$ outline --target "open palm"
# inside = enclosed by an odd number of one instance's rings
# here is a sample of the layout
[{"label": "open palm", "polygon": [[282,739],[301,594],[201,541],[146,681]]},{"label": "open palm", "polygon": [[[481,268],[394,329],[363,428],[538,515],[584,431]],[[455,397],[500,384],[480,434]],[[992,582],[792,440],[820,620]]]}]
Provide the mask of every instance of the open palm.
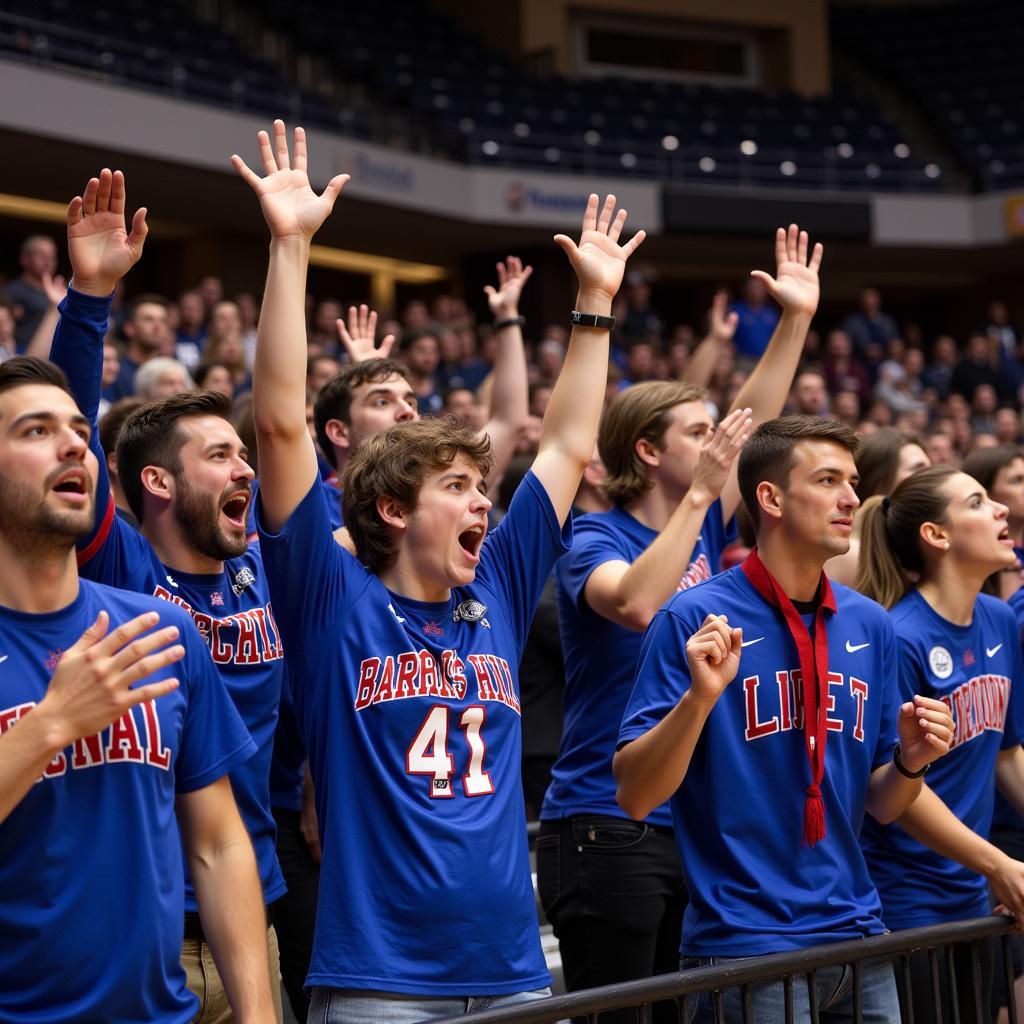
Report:
[{"label": "open palm", "polygon": [[337,175],[329,182],[322,195],[318,196],[310,186],[307,170],[307,150],[304,130],[299,126],[294,132],[294,161],[289,156],[286,130],[283,121],[275,120],[273,145],[266,131],[257,133],[265,177],[261,178],[236,154],[231,157],[232,164],[243,179],[247,181],[259,198],[262,211],[274,239],[293,237],[308,239],[312,237],[329,215],[340,192],[349,179],[349,175]]},{"label": "open palm", "polygon": [[608,195],[598,217],[598,195],[591,194],[584,216],[579,245],[566,235],[556,235],[555,240],[566,253],[577,275],[581,291],[601,293],[611,299],[616,295],[622,282],[627,261],[646,236],[642,229],[623,245],[617,244],[627,217],[626,210],[621,210],[612,218],[616,202],[615,195]]},{"label": "open palm", "polygon": [[788,231],[780,227],[776,233],[776,277],[772,278],[768,273],[758,270],[752,271],[752,275],[762,280],[772,295],[785,311],[813,316],[816,311],[820,295],[819,272],[823,254],[822,243],[816,243],[808,260],[809,237],[806,231],[799,231],[797,224],[790,224]]},{"label": "open palm", "polygon": [[104,168],[98,178],[91,178],[82,195],[72,200],[67,210],[68,244],[75,286],[78,290],[100,294],[110,294],[119,279],[123,277],[140,258],[148,229],[145,222],[146,211],[143,207],[134,215],[130,234],[125,225],[125,186],[123,173]]}]

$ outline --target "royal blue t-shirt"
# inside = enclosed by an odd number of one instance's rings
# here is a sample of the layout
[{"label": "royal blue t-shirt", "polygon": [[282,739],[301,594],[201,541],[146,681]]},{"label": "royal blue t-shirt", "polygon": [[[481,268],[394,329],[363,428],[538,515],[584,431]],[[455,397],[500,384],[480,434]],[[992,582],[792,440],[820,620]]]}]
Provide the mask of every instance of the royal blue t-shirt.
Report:
[{"label": "royal blue t-shirt", "polygon": [[[657,531],[645,525],[622,508],[586,515],[574,520],[573,548],[555,565],[560,628],[565,662],[564,722],[561,746],[541,812],[541,820],[558,819],[581,813],[628,817],[615,800],[616,785],[611,768],[620,722],[634,682],[643,636],[603,617],[589,607],[584,596],[586,583],[595,569],[609,561],[635,562],[659,535]],[[735,521],[724,525],[721,502],[715,501],[705,518],[687,569],[678,584],[681,591],[720,572],[722,552],[735,536]],[[662,826],[671,826],[671,810],[666,803],[652,812],[645,821]]]},{"label": "royal blue t-shirt", "polygon": [[[503,994],[539,988],[550,983],[540,945],[530,870],[520,769],[521,741],[517,668],[535,607],[556,558],[565,551],[572,527],[560,528],[547,494],[533,473],[527,474],[501,524],[485,539],[474,584],[454,589],[448,602],[426,604],[394,593],[333,540],[318,480],[278,534],[259,534],[285,648],[291,689],[312,772],[323,851],[313,955],[307,984],[423,995]],[[478,621],[454,621],[453,612],[468,599],[483,603],[487,613]]]},{"label": "royal blue t-shirt", "polygon": [[[181,606],[192,616],[211,652],[230,695],[257,745],[256,756],[230,773],[236,803],[253,841],[265,900],[270,904],[286,891],[276,854],[276,827],[270,811],[269,786],[270,761],[284,673],[284,662],[258,546],[252,546],[244,555],[226,562],[222,574],[191,574],[163,565],[144,536],[114,514],[105,459],[100,447],[96,429],[90,442],[99,465],[96,493],[97,508],[106,510],[92,536],[85,539],[77,557],[81,577],[141,594],[150,594]],[[70,291],[63,305],[50,357],[66,371],[81,412],[94,421],[99,395],[97,374],[102,370],[102,343],[110,302]],[[191,883],[187,881],[186,908],[197,910]]]},{"label": "royal blue t-shirt", "polygon": [[0,828],[0,1019],[42,1024],[100,1020],[112,1024],[190,1021],[198,1008],[180,963],[184,910],[181,842],[175,816],[175,795],[200,790],[252,756],[254,747],[187,615],[163,601],[82,581],[76,599],[61,611],[34,615],[0,607],[0,732],[6,731],[43,699],[61,653],[75,643],[103,609],[110,614],[110,630],[144,612],[159,612],[159,628],[177,624],[186,658],[152,674],[143,683],[174,677],[181,685],[169,694],[134,708],[101,733],[75,742],[56,757]]},{"label": "royal blue t-shirt", "polygon": [[[342,527],[342,508],[341,503],[342,493],[338,485],[338,479],[333,470],[325,464],[321,464],[321,471],[327,470],[328,474],[323,476],[320,482],[321,490],[329,512],[330,527],[332,532]],[[258,479],[253,481],[252,490],[252,500],[247,515],[247,534],[253,538],[257,535],[256,516],[256,496],[258,492],[259,484]]]},{"label": "royal blue t-shirt", "polygon": [[[995,789],[995,768],[998,752],[1021,743],[1024,707],[1024,668],[1016,623],[1010,609],[999,599],[981,593],[975,604],[972,625],[959,626],[941,617],[917,591],[912,591],[890,610],[898,645],[900,699],[906,701],[918,694],[943,701],[954,716],[955,732],[949,752],[934,763],[925,781],[967,827],[986,839],[990,830]],[[884,826],[868,817],[860,840],[882,903],[887,928],[902,929],[986,915],[989,908],[986,878],[920,844],[895,823]]]},{"label": "royal blue t-shirt", "polygon": [[813,846],[802,845],[805,792],[811,780],[802,724],[802,690],[797,649],[782,614],[764,601],[738,566],[673,597],[654,619],[645,637],[636,683],[618,736],[621,745],[646,733],[672,710],[691,684],[684,646],[710,613],[726,615],[731,626],[743,628],[743,648],[738,672],[709,715],[683,783],[671,799],[674,828],[690,896],[684,919],[682,953],[687,956],[744,956],[765,954],[884,932],[880,903],[858,843],[871,772],[890,761],[899,707],[895,676],[895,642],[891,622],[882,607],[843,586],[832,584],[838,612],[828,616],[829,680],[828,727],[823,788],[827,836]]},{"label": "royal blue t-shirt", "polygon": [[[1007,830],[1014,830],[1024,833],[1024,817],[1018,814],[997,789],[995,799],[992,827]],[[1024,587],[1014,593],[1008,600],[1008,604],[1014,614],[1018,629],[1020,642],[1024,644]],[[1015,547],[1018,560],[1024,566],[1024,550]]]}]

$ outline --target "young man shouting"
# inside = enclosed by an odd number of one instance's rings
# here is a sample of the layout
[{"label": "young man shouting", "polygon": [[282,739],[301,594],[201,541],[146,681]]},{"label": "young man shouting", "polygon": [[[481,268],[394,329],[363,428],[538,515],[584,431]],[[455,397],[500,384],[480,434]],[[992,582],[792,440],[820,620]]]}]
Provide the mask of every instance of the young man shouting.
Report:
[{"label": "young man shouting", "polygon": [[579,244],[557,235],[581,282],[573,335],[563,372],[548,406],[539,453],[502,524],[488,537],[484,482],[491,460],[488,441],[444,421],[406,422],[362,442],[343,478],[345,520],[357,551],[356,559],[333,542],[319,489],[315,453],[302,416],[305,281],[310,242],[347,180],[337,176],[318,197],[307,182],[305,133],[296,128],[293,166],[283,123],[275,122],[274,140],[260,132],[262,180],[235,156],[235,166],[257,194],[271,233],[270,259],[254,376],[254,417],[259,438],[261,488],[257,513],[266,563],[283,634],[295,704],[315,784],[324,856],[310,985],[315,987],[310,1015],[334,1022],[411,1021],[539,998],[549,982],[538,939],[526,840],[520,770],[519,695],[515,673],[533,611],[554,561],[566,548],[568,514],[584,469],[592,457],[607,373],[611,303],[642,233],[620,246],[625,213],[590,197]]}]

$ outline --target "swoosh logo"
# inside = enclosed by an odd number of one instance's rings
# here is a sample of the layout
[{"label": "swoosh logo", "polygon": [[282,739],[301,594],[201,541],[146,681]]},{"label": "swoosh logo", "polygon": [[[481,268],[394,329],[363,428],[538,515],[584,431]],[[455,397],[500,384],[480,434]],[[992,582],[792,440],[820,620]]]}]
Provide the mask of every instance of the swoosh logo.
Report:
[{"label": "swoosh logo", "polygon": [[986,653],[987,657],[992,657],[1002,648],[1003,644],[1001,643],[992,648],[986,648]]},{"label": "swoosh logo", "polygon": [[853,645],[848,639],[845,646],[847,653],[855,653],[870,646],[870,642],[860,643],[862,644]]},{"label": "swoosh logo", "polygon": [[763,635],[762,637],[746,641],[741,642],[741,647],[746,647],[760,642],[766,638]]},{"label": "swoosh logo", "polygon": [[0,656],[0,664],[4,663],[8,658],[7,654],[2,656]]}]

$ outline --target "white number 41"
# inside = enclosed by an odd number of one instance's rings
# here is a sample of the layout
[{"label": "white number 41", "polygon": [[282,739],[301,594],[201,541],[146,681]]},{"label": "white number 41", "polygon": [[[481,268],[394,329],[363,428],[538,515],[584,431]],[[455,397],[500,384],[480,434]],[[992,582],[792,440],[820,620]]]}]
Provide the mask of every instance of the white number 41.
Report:
[{"label": "white number 41", "polygon": [[[434,800],[454,797],[451,778],[455,771],[453,758],[448,751],[449,709],[447,705],[435,705],[427,715],[407,752],[407,774],[431,776],[430,795]],[[468,771],[461,777],[466,796],[473,797],[491,794],[495,791],[489,772],[482,771],[486,746],[480,732],[485,718],[485,708],[478,705],[466,708],[458,722],[465,733],[470,752]]]}]

